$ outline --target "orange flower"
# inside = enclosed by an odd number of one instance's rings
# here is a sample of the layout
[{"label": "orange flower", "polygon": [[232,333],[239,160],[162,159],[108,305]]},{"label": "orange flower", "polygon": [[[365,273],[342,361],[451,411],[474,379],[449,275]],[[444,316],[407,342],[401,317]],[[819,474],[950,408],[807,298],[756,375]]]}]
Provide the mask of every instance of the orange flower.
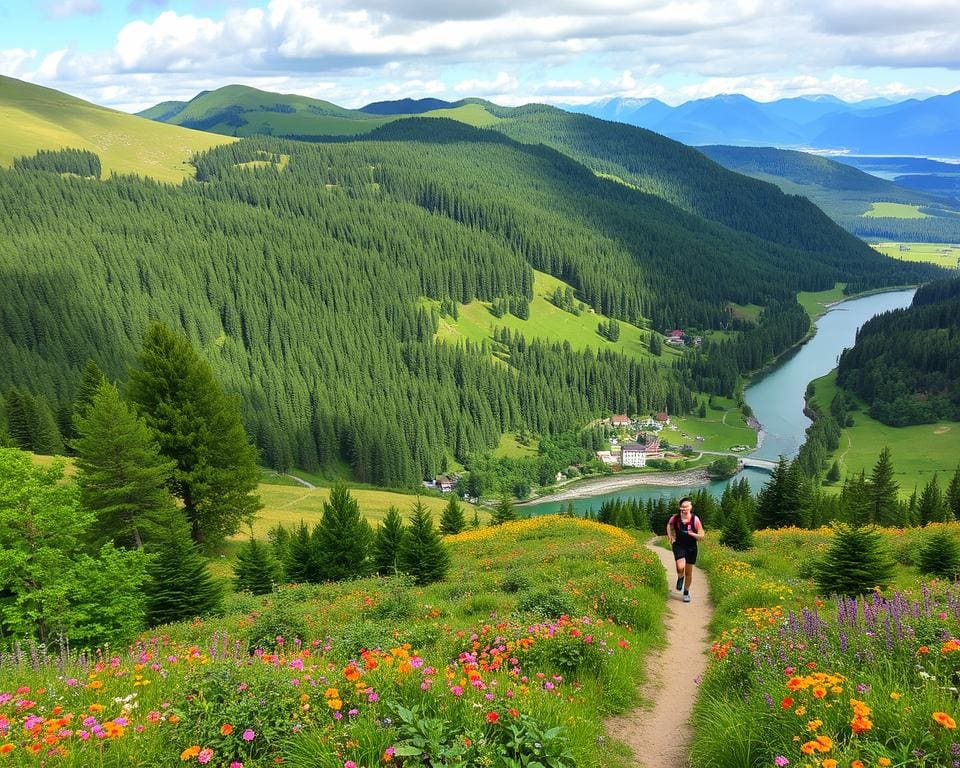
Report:
[{"label": "orange flower", "polygon": [[167,719],[170,723],[175,725],[176,724],[180,722],[180,717],[176,714],[171,714]]},{"label": "orange flower", "polygon": [[812,694],[815,698],[820,699],[826,697],[826,689],[822,685],[818,685],[813,687]]},{"label": "orange flower", "polygon": [[952,730],[956,728],[956,721],[950,716],[943,712],[935,712],[931,715],[938,724],[947,729]]},{"label": "orange flower", "polygon": [[499,719],[499,714],[495,711],[491,711],[487,713],[486,718],[487,722],[492,723],[497,723]]},{"label": "orange flower", "polygon": [[782,700],[780,705],[782,709],[788,709],[793,706],[794,699],[790,697],[786,697],[782,699]]},{"label": "orange flower", "polygon": [[803,753],[807,755],[811,755],[820,748],[817,741],[807,741],[800,748]]},{"label": "orange flower", "polygon": [[929,648],[925,645],[923,645],[918,648],[917,654],[928,654],[929,652]]},{"label": "orange flower", "polygon": [[886,757],[880,757],[878,760],[878,765],[882,768],[886,768],[892,764],[891,760]]},{"label": "orange flower", "polygon": [[0,748],[0,754],[7,754],[17,747],[16,745],[8,742],[3,744]]},{"label": "orange flower", "polygon": [[864,764],[861,760],[857,759],[856,759],[851,762],[850,767],[851,768],[865,768]]},{"label": "orange flower", "polygon": [[220,731],[221,735],[228,736],[233,733],[234,727],[229,723],[225,723],[220,727]]},{"label": "orange flower", "polygon": [[181,761],[185,761],[190,760],[200,754],[201,749],[199,745],[192,745],[181,752],[180,757]]},{"label": "orange flower", "polygon": [[830,750],[833,746],[833,742],[831,738],[825,735],[817,735],[816,740],[819,745],[818,749],[821,751],[826,752]]},{"label": "orange flower", "polygon": [[821,763],[821,768],[837,768],[837,760],[830,758],[825,758]]}]

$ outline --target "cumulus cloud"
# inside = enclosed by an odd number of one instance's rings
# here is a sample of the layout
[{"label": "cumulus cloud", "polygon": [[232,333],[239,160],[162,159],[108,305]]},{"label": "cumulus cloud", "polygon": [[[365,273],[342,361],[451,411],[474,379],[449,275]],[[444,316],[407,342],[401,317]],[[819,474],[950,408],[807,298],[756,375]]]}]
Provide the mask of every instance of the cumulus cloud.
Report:
[{"label": "cumulus cloud", "polygon": [[[859,68],[908,67],[960,71],[960,33],[952,23],[954,0],[773,0],[555,0],[547,11],[540,0],[251,0],[194,0],[193,15],[166,9],[145,20],[132,21],[119,30],[113,50],[95,55],[70,52],[45,62],[37,76],[93,88],[100,76],[118,81],[150,74],[151,82],[175,85],[188,73],[193,81],[262,82],[270,78],[315,87],[316,82],[342,83],[349,102],[356,103],[359,94],[419,96],[443,93],[538,97],[670,96],[675,100],[739,89],[758,99],[828,90],[848,99],[878,93],[877,75],[862,80],[849,74]],[[128,0],[139,11],[169,7],[167,0]],[[49,6],[75,9],[94,6],[98,0],[61,0]],[[831,71],[843,68],[847,76],[833,79]]]},{"label": "cumulus cloud", "polygon": [[28,63],[37,57],[38,53],[35,49],[28,50],[21,48],[0,50],[0,74],[12,77],[22,77],[25,73]]}]

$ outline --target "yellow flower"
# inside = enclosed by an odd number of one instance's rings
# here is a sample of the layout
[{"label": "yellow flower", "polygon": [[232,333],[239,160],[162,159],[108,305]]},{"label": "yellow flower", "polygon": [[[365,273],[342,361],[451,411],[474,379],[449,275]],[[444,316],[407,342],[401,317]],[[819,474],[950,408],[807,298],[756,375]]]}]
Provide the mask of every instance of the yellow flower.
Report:
[{"label": "yellow flower", "polygon": [[901,699],[902,695],[896,691],[892,691],[889,695],[892,700],[897,701]]},{"label": "yellow flower", "polygon": [[890,759],[886,757],[880,757],[878,760],[878,764],[881,768],[885,768],[891,765],[892,763]]},{"label": "yellow flower", "polygon": [[836,759],[828,758],[821,761],[821,768],[836,768],[838,764]]},{"label": "yellow flower", "polygon": [[950,716],[943,712],[933,712],[932,717],[938,724],[947,729],[952,730],[956,728],[956,721]]},{"label": "yellow flower", "polygon": [[185,761],[190,760],[195,757],[200,753],[201,749],[199,745],[194,745],[187,748],[181,752],[180,757],[181,761]]}]

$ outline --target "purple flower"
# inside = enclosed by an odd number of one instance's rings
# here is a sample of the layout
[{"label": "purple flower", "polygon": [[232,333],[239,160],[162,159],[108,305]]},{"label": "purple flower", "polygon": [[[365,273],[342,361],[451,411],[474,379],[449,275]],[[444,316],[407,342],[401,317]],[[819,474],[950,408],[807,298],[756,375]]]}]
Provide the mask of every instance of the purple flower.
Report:
[{"label": "purple flower", "polygon": [[248,742],[252,741],[256,736],[255,730],[248,728],[243,731],[242,735],[242,739]]},{"label": "purple flower", "polygon": [[774,761],[775,765],[779,768],[783,768],[789,764],[789,760],[785,756],[777,755]]}]

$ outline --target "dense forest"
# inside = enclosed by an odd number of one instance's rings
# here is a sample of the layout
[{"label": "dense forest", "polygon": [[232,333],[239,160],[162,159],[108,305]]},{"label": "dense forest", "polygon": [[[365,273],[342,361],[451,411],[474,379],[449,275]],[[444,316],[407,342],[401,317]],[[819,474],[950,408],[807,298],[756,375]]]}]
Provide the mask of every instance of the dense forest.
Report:
[{"label": "dense forest", "polygon": [[886,424],[894,426],[933,422],[943,419],[960,421],[960,278],[933,282],[918,289],[911,307],[882,314],[870,320],[858,331],[856,343],[840,357],[837,382],[868,402],[870,415]]},{"label": "dense forest", "polygon": [[[793,290],[823,288],[839,280],[857,285],[918,281],[929,269],[883,261],[845,242],[815,253],[762,241],[616,182],[606,181],[552,148],[519,144],[499,134],[437,119],[388,124],[374,139],[323,145],[257,138],[216,149],[196,159],[198,182],[173,187],[127,176],[100,182],[67,175],[50,158],[0,173],[0,356],[9,363],[0,370],[6,421],[19,424],[18,446],[30,448],[71,435],[70,412],[88,358],[121,385],[148,323],[158,319],[183,333],[200,349],[228,390],[240,396],[244,422],[267,464],[278,468],[350,466],[356,479],[386,485],[410,485],[443,469],[449,453],[460,459],[494,445],[506,429],[556,434],[609,412],[687,411],[694,405],[693,387],[725,391],[729,373],[755,367],[757,356],[774,355],[794,340],[799,329],[777,319],[794,315]],[[607,352],[579,351],[518,336],[459,346],[435,343],[438,316],[425,297],[446,307],[480,298],[521,314],[532,296],[532,267],[569,281],[581,299],[609,316],[637,323],[649,318],[660,331],[677,326],[731,329],[728,302],[765,304],[770,318],[742,336],[762,338],[753,354],[715,350],[694,374]]]}]

